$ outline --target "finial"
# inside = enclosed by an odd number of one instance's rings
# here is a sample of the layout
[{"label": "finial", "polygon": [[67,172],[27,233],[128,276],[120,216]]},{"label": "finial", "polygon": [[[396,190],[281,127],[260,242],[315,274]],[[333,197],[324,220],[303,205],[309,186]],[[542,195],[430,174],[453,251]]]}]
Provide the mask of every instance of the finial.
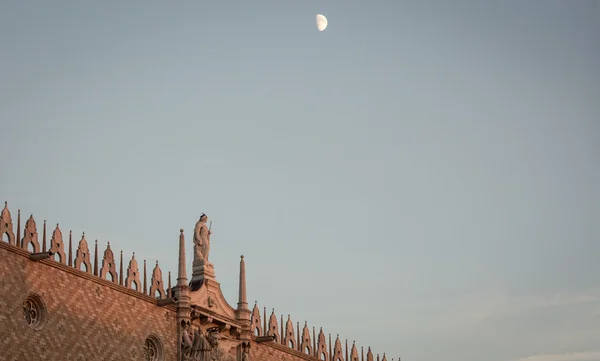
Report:
[{"label": "finial", "polygon": [[307,326],[307,321],[305,319],[305,326]]},{"label": "finial", "polygon": [[241,259],[244,259],[244,257],[245,256],[241,255]]},{"label": "finial", "polygon": [[5,208],[7,205],[7,201],[5,201]]},{"label": "finial", "polygon": [[44,224],[46,224],[46,220],[44,220]]},{"label": "finial", "polygon": [[59,227],[59,223],[56,224],[57,228]]},{"label": "finial", "polygon": [[156,264],[158,267],[159,262],[160,261],[156,260]]},{"label": "finial", "polygon": [[184,231],[183,227],[181,230],[180,228],[180,233],[183,233]]},{"label": "finial", "polygon": [[110,244],[110,241],[107,241],[107,245],[109,248]]},{"label": "finial", "polygon": [[256,306],[257,302],[255,299],[255,304]]}]

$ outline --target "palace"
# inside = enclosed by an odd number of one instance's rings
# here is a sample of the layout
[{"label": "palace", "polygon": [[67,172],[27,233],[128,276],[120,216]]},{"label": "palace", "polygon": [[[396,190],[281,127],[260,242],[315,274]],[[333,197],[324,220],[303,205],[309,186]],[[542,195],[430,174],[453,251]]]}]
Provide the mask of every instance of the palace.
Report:
[{"label": "palace", "polygon": [[368,361],[387,361],[385,354],[375,357],[371,349],[343,343],[337,336],[332,343],[331,335],[298,323],[294,325],[290,317],[284,322],[283,315],[279,320],[274,310],[268,316],[266,308],[261,313],[257,303],[250,311],[246,298],[246,277],[244,256],[240,259],[238,303],[234,309],[225,299],[215,275],[214,265],[208,261],[211,230],[206,224],[208,217],[203,214],[196,225],[193,236],[193,270],[189,283],[186,271],[186,240],[182,229],[179,234],[179,254],[177,280],[172,287],[170,271],[165,285],[158,262],[154,265],[148,285],[146,260],[141,271],[134,253],[129,260],[125,271],[122,251],[118,262],[109,242],[101,255],[96,241],[92,251],[84,233],[78,241],[73,241],[73,234],[63,235],[58,223],[49,236],[45,220],[40,237],[33,214],[26,220],[21,235],[21,211],[17,212],[16,231],[7,204],[0,214],[0,337],[1,343],[0,360],[15,361],[36,360],[59,361],[126,361],[135,360],[158,361]]}]

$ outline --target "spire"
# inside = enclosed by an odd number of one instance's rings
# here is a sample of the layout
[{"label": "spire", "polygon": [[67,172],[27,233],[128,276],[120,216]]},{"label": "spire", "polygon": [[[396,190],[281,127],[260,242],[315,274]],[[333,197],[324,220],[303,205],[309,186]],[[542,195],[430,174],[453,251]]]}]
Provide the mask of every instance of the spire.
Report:
[{"label": "spire", "polygon": [[313,356],[318,357],[317,353],[318,354],[316,346],[316,339],[315,328],[313,325]]},{"label": "spire", "polygon": [[43,229],[43,239],[42,248],[42,252],[46,252],[47,247],[46,246],[46,220],[44,220]]},{"label": "spire", "polygon": [[244,309],[248,309],[247,304],[246,290],[246,286],[245,265],[244,257],[242,254],[240,261],[239,287],[239,293],[238,310]]},{"label": "spire", "polygon": [[345,343],[345,361],[348,361],[348,342],[346,338]]},{"label": "spire", "polygon": [[69,243],[68,260],[68,266],[72,267],[72,232],[70,229],[69,236]]},{"label": "spire", "polygon": [[167,294],[167,298],[171,298],[172,296],[171,276],[171,273],[172,272],[168,271],[168,285]]},{"label": "spire", "polygon": [[147,289],[147,278],[146,265],[146,261],[144,258],[144,273],[143,278],[144,276],[143,283],[143,292],[144,294],[148,294]]},{"label": "spire", "polygon": [[185,245],[184,230],[180,228],[179,247],[179,258],[178,271],[177,286],[187,286],[186,265],[185,249]]},{"label": "spire", "polygon": [[263,336],[267,336],[268,335],[267,322],[267,314],[266,307],[264,307],[263,316]]},{"label": "spire", "polygon": [[20,236],[21,232],[21,216],[20,209],[18,209],[17,228],[17,237],[16,242],[17,246],[23,247],[23,244]]},{"label": "spire", "polygon": [[123,285],[123,279],[124,281],[123,273],[124,275],[123,266],[123,252],[121,249],[120,256],[120,267],[119,280],[119,284],[122,285]]},{"label": "spire", "polygon": [[96,276],[98,276],[98,243],[96,239],[95,242],[95,248],[94,265],[93,264],[94,268],[93,274]]},{"label": "spire", "polygon": [[296,339],[297,350],[301,350],[300,346],[301,342],[301,337],[299,327],[299,321],[297,321],[297,326],[296,335],[297,341]]},{"label": "spire", "polygon": [[284,329],[283,314],[281,314],[280,318],[280,322],[281,334],[280,332],[281,338],[281,344],[285,345],[285,336]]},{"label": "spire", "polygon": [[251,320],[251,312],[248,308],[246,290],[246,277],[244,256],[242,255],[240,259],[240,268],[239,291],[239,300],[237,305],[236,316],[237,320],[245,321],[249,327]]}]

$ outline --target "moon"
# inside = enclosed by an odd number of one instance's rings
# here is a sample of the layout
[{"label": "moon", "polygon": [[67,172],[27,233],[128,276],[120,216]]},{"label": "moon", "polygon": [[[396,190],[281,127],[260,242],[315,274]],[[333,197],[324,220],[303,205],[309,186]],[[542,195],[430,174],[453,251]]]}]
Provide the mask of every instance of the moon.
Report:
[{"label": "moon", "polygon": [[323,15],[321,14],[317,14],[316,17],[316,22],[317,28],[319,31],[323,31],[327,28],[328,24],[327,18]]}]

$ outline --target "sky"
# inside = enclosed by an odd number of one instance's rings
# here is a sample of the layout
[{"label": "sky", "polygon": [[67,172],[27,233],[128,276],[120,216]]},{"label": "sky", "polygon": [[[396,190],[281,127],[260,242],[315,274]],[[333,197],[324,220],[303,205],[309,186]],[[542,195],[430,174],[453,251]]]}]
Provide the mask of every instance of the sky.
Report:
[{"label": "sky", "polygon": [[[211,258],[225,297],[236,306],[240,255],[245,255],[249,302],[300,322],[392,358],[413,361],[600,361],[600,11],[600,1],[509,0],[503,1],[264,0],[252,1],[68,1],[0,0],[0,197],[7,201],[14,217],[17,209],[73,233],[78,240],[83,230],[90,245],[96,238],[102,250],[109,240],[114,251],[159,265],[176,278],[179,228],[184,228],[191,260],[193,226],[204,211],[212,222]],[[328,17],[329,28],[319,33],[314,20],[318,12]]]}]

